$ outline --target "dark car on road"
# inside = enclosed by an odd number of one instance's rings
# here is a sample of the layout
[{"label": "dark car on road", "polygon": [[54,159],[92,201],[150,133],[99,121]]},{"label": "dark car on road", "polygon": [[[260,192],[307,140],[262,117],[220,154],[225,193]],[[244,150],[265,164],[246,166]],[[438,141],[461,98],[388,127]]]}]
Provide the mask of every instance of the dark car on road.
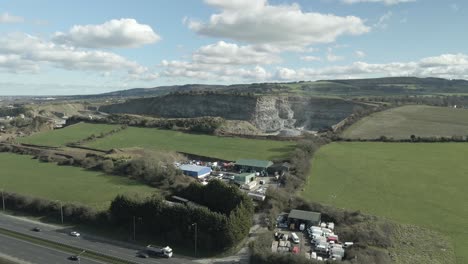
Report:
[{"label": "dark car on road", "polygon": [[35,227],[31,230],[37,232],[41,232],[41,229],[39,227]]},{"label": "dark car on road", "polygon": [[77,255],[73,255],[71,256],[67,259],[74,261],[79,261],[80,259],[81,258]]}]

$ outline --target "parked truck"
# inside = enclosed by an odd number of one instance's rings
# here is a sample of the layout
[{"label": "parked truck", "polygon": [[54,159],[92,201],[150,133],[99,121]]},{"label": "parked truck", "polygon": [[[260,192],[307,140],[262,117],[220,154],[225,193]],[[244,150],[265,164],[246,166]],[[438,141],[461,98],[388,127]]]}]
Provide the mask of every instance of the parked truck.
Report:
[{"label": "parked truck", "polygon": [[168,246],[164,247],[160,247],[149,245],[148,245],[145,250],[148,255],[151,256],[158,256],[162,257],[171,258],[173,254],[172,249]]}]

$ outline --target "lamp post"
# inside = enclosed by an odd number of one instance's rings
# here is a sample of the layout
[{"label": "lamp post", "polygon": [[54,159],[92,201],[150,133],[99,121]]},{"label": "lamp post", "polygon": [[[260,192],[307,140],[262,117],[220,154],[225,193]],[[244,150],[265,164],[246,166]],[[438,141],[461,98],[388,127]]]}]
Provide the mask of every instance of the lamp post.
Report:
[{"label": "lamp post", "polygon": [[1,193],[2,197],[2,201],[3,211],[5,211],[5,207],[4,192],[2,188]]},{"label": "lamp post", "polygon": [[197,232],[198,226],[197,228],[197,223],[192,223],[194,224],[190,225],[195,227],[195,232],[194,237],[195,235],[194,241],[194,245],[195,257],[197,257]]},{"label": "lamp post", "polygon": [[62,226],[64,223],[63,209],[62,202],[58,200],[57,200],[55,201],[58,202],[60,206],[60,210],[61,222]]},{"label": "lamp post", "polygon": [[137,217],[133,216],[133,240],[136,241],[136,218]]},{"label": "lamp post", "polygon": [[86,250],[84,250],[77,255],[78,259],[78,263],[80,264],[81,262],[80,261],[80,257],[82,254],[86,252]]}]

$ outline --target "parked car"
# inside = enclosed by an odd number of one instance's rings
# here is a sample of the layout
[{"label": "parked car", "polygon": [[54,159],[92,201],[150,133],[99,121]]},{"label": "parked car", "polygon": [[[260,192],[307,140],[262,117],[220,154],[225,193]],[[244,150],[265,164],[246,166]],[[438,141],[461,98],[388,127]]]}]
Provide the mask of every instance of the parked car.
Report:
[{"label": "parked car", "polygon": [[81,234],[75,231],[71,231],[73,232],[70,232],[70,236],[79,237],[80,235]]}]

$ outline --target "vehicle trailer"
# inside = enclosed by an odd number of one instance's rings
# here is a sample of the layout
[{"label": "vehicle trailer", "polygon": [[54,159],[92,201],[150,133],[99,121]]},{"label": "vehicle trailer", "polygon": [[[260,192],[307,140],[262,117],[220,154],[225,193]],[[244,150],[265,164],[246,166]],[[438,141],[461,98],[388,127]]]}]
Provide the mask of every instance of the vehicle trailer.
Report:
[{"label": "vehicle trailer", "polygon": [[168,246],[164,247],[160,247],[149,245],[146,248],[145,252],[150,256],[157,256],[162,257],[171,258],[173,254],[172,249]]}]

